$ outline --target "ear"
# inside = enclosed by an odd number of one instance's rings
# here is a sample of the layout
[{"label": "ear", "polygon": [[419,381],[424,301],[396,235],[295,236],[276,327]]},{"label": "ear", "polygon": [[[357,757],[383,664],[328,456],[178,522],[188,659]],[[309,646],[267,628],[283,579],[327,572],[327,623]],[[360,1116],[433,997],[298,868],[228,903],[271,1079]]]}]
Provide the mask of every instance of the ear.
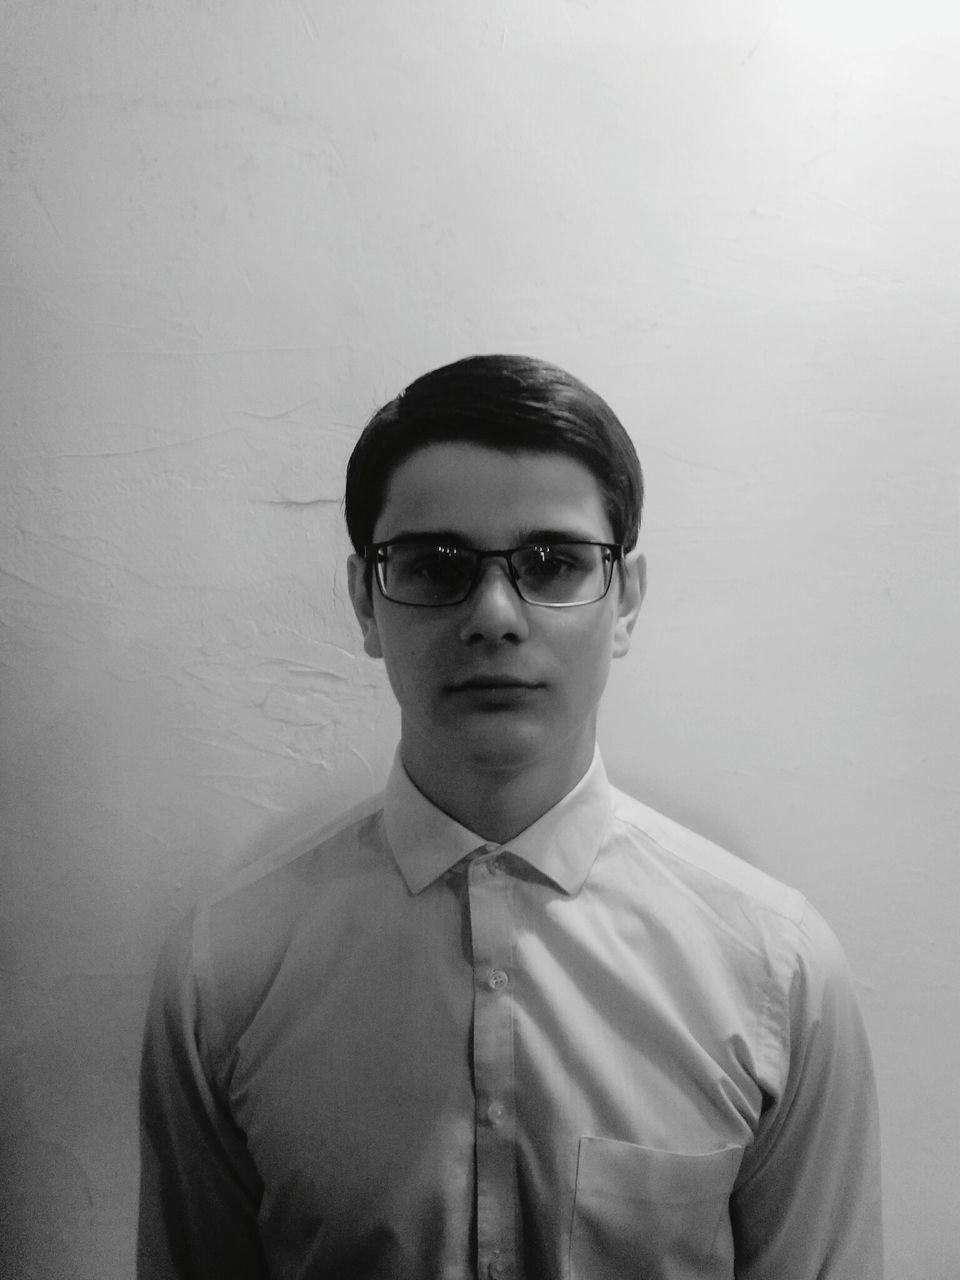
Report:
[{"label": "ear", "polygon": [[622,657],[629,651],[630,637],[637,619],[646,589],[646,559],[636,549],[625,556],[620,567],[620,589],[618,611],[613,640],[613,657]]},{"label": "ear", "polygon": [[361,556],[352,553],[347,562],[349,592],[355,613],[361,628],[364,649],[368,656],[379,658],[383,656],[377,624],[374,612],[372,596],[372,573],[368,571],[368,564]]}]

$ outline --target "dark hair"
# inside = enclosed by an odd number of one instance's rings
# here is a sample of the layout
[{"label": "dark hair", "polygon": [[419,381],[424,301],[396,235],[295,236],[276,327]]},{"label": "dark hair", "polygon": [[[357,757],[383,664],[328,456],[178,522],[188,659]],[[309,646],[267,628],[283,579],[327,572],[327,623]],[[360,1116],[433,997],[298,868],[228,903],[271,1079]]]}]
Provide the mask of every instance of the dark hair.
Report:
[{"label": "dark hair", "polygon": [[348,531],[355,550],[362,555],[371,541],[393,471],[415,451],[436,443],[464,442],[509,452],[549,452],[566,454],[585,465],[598,480],[616,541],[629,550],[635,545],[639,529],[643,496],[642,471],[633,443],[613,411],[599,395],[565,370],[539,359],[513,355],[474,355],[422,375],[372,416],[352,452],[346,472],[345,514]]}]

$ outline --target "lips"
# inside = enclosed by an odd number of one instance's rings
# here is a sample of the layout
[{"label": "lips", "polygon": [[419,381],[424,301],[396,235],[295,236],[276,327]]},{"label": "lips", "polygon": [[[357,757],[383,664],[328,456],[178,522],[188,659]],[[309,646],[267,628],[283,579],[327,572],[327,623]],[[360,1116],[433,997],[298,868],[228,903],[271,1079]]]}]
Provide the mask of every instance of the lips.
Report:
[{"label": "lips", "polygon": [[544,687],[540,682],[525,680],[517,676],[505,675],[487,675],[471,677],[463,681],[457,682],[448,687],[454,692],[494,692],[513,689],[522,690],[532,690]]}]

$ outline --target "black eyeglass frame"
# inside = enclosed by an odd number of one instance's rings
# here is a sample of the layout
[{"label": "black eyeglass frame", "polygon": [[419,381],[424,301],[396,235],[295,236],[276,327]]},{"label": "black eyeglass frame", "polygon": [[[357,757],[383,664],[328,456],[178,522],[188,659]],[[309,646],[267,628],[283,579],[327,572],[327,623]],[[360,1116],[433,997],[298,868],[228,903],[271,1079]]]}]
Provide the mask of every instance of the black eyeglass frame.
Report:
[{"label": "black eyeglass frame", "polygon": [[[491,558],[499,558],[505,561],[512,586],[523,603],[536,607],[555,609],[572,608],[597,603],[609,593],[616,565],[623,562],[624,550],[622,544],[578,539],[558,539],[527,543],[513,548],[482,550],[453,543],[448,544],[458,550],[469,552],[476,557],[475,571],[464,594],[455,599],[435,603],[401,600],[389,594],[384,583],[385,551],[392,546],[407,546],[421,542],[430,546],[431,539],[400,538],[367,545],[364,551],[364,559],[373,567],[378,589],[385,600],[411,608],[446,608],[462,604],[471,596],[480,579],[484,561]],[[586,600],[554,602],[529,600],[523,593],[519,581],[519,575],[512,558],[517,553],[530,550],[538,546],[551,547],[574,546],[598,547],[609,553],[609,559],[603,562],[607,567],[603,592]],[[441,546],[442,542],[438,540],[432,545]]]}]

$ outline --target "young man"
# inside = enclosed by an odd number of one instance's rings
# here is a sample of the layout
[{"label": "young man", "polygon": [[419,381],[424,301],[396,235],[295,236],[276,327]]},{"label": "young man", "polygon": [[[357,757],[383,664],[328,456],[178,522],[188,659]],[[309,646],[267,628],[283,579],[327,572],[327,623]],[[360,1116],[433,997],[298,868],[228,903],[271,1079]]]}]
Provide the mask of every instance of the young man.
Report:
[{"label": "young man", "polygon": [[368,655],[383,659],[403,717],[400,748],[386,791],[304,854],[249,871],[198,909],[174,936],[159,965],[144,1047],[140,1277],[300,1280],[604,1280],[876,1280],[881,1274],[878,1133],[870,1054],[838,942],[803,897],[609,786],[595,744],[596,711],[612,658],[625,654],[644,593],[644,562],[635,548],[643,493],[632,443],[606,403],[576,379],[549,364],[517,357],[474,357],[425,375],[373,417],[351,457],[346,485],[350,590]]}]

